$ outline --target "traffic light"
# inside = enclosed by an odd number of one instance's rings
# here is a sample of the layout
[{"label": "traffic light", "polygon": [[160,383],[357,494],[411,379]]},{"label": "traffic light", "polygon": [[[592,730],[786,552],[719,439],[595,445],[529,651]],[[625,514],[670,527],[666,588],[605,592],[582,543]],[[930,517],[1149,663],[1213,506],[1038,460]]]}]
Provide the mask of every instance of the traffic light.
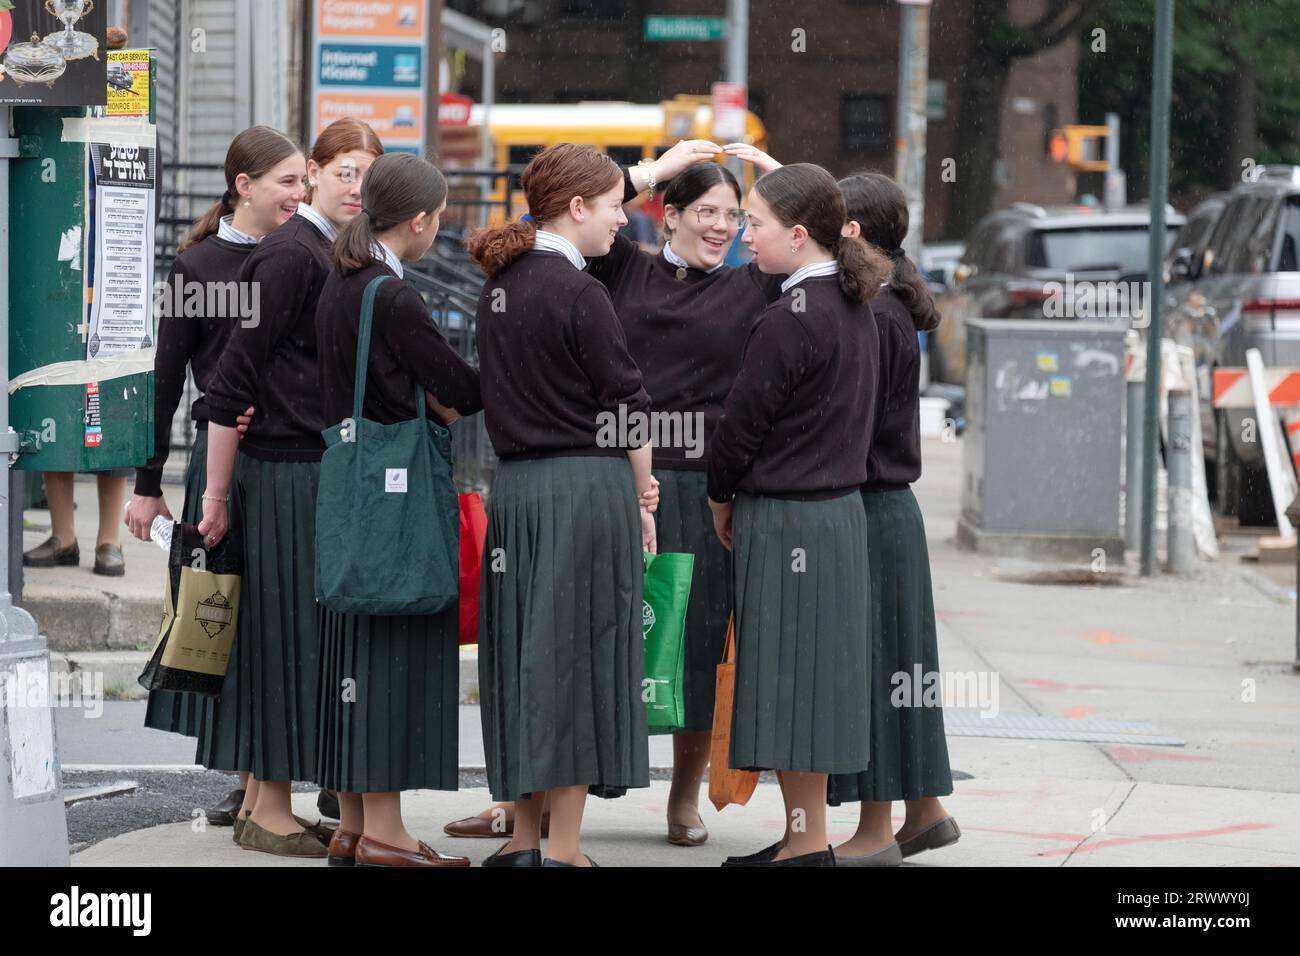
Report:
[{"label": "traffic light", "polygon": [[1088,172],[1104,172],[1109,169],[1105,157],[1105,143],[1108,132],[1107,126],[1089,125],[1070,125],[1053,131],[1051,137],[1050,149],[1053,160],[1067,163],[1074,170]]}]

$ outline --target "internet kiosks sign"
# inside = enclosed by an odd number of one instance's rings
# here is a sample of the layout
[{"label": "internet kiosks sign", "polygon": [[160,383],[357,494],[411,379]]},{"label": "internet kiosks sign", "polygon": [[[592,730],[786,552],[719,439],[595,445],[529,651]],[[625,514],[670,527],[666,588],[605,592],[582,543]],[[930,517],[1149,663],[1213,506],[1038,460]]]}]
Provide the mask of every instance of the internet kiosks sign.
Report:
[{"label": "internet kiosks sign", "polygon": [[425,0],[316,0],[313,30],[312,105],[312,139],[333,121],[349,115],[370,124],[389,151],[425,152],[428,117],[427,89],[429,10]]}]

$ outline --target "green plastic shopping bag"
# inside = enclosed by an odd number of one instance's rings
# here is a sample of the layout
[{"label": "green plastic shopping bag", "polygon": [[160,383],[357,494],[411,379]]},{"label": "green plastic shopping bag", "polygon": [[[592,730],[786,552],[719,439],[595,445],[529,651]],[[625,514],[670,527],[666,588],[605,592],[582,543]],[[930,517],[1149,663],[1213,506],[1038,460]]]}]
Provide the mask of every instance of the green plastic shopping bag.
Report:
[{"label": "green plastic shopping bag", "polygon": [[646,705],[650,734],[670,733],[683,728],[685,719],[683,681],[685,646],[685,622],[692,580],[694,556],[689,553],[670,553],[654,554],[646,552],[642,616],[646,675],[642,685],[642,698]]}]

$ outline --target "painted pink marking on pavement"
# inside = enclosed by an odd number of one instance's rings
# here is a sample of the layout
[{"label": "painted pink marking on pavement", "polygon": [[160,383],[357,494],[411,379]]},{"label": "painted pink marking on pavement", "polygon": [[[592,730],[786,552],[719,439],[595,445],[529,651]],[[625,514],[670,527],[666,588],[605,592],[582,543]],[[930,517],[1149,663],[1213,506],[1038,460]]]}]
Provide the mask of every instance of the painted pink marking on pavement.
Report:
[{"label": "painted pink marking on pavement", "polygon": [[1137,746],[1117,745],[1105,745],[1108,752],[1118,759],[1131,762],[1164,761],[1209,761],[1211,757],[1171,752],[1167,749],[1149,749]]},{"label": "painted pink marking on pavement", "polygon": [[1120,837],[1103,840],[1096,843],[1085,844],[1077,848],[1062,848],[1038,852],[1037,856],[1055,856],[1068,854],[1074,852],[1091,852],[1105,848],[1109,848],[1137,843],[1163,842],[1194,839],[1239,832],[1272,829],[1276,825],[1265,823],[1246,823],[1205,830],[1163,834],[1136,835],[1131,837]]}]

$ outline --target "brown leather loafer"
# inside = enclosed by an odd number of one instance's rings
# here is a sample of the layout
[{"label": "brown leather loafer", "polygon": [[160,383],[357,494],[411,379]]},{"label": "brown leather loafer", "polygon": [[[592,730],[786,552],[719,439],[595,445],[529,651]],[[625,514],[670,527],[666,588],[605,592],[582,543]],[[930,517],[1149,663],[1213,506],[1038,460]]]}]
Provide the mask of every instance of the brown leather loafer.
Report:
[{"label": "brown leather loafer", "polygon": [[279,856],[298,858],[324,858],[328,856],[328,850],[313,833],[302,831],[287,835],[276,834],[261,827],[249,818],[245,822],[241,832],[240,845],[242,849],[263,852]]},{"label": "brown leather loafer", "polygon": [[221,827],[232,826],[235,821],[235,817],[243,803],[246,792],[242,789],[234,789],[221,802],[205,811],[206,818],[210,825]]},{"label": "brown leather loafer", "polygon": [[345,831],[341,829],[336,830],[328,846],[328,866],[354,867],[356,863],[356,847],[361,835]]},{"label": "brown leather loafer", "polygon": [[[444,826],[444,832],[449,836],[459,838],[511,838],[513,834],[513,818],[508,818],[504,830],[493,830],[493,819],[474,816],[450,822]],[[549,837],[549,813],[542,815],[540,835],[544,838]]]},{"label": "brown leather loafer", "polygon": [[52,535],[45,542],[33,549],[24,553],[23,558],[23,566],[34,567],[74,566],[79,565],[79,546],[75,540],[68,546],[64,546],[58,538]]},{"label": "brown leather loafer", "polygon": [[469,858],[441,854],[420,840],[418,851],[411,851],[388,845],[363,835],[358,840],[355,851],[355,862],[357,866],[370,867],[470,867]]},{"label": "brown leather loafer", "polygon": [[708,839],[708,831],[703,825],[697,826],[691,826],[669,823],[667,840],[670,844],[678,846],[696,846],[703,845]]},{"label": "brown leather loafer", "polygon": [[124,557],[120,545],[110,544],[102,544],[97,546],[95,553],[95,561],[92,573],[105,576],[123,576],[125,572]]}]

